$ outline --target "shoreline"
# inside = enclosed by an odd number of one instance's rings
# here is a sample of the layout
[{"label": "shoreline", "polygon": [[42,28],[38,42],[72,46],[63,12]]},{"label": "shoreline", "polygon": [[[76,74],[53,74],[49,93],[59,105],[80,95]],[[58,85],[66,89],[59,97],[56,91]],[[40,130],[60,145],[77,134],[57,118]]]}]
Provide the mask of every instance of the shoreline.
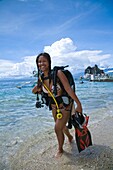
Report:
[{"label": "shoreline", "polygon": [[[112,132],[113,126],[113,116],[109,116],[95,124],[93,124],[89,126],[88,127],[91,133],[92,137],[93,146],[91,146],[86,149],[80,153],[78,152],[75,140],[74,141],[70,146],[67,142],[67,138],[65,141],[64,148],[64,152],[61,158],[56,159],[54,156],[56,152],[57,148],[57,142],[54,130],[48,131],[40,136],[35,135],[31,136],[31,138],[25,142],[21,144],[21,145],[17,151],[8,157],[8,163],[6,166],[2,164],[0,164],[0,169],[2,166],[6,170],[54,170],[102,170],[108,170],[113,170],[113,136]],[[71,131],[74,137],[74,127]]]}]

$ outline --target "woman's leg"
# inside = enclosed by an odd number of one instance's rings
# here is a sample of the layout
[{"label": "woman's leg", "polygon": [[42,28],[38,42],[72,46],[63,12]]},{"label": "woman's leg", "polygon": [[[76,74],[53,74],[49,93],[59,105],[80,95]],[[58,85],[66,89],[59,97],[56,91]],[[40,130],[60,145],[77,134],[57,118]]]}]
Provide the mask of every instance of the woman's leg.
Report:
[{"label": "woman's leg", "polygon": [[73,139],[73,137],[70,133],[68,128],[65,126],[63,130],[63,131],[68,138],[69,143],[71,143]]},{"label": "woman's leg", "polygon": [[[64,127],[63,131],[66,135],[68,138],[69,143],[71,143],[73,139],[73,136],[70,134],[69,129],[66,126]],[[68,107],[66,109],[67,112],[69,112],[68,114],[70,116],[70,110],[74,110],[72,109],[73,108],[73,103],[70,103],[70,105],[68,105]],[[69,120],[69,117],[68,117],[68,120]],[[72,112],[72,111],[71,111]],[[71,114],[72,114],[72,113]]]},{"label": "woman's leg", "polygon": [[56,113],[54,109],[52,111],[54,117],[55,123],[55,131],[57,138],[59,147],[58,145],[58,151],[56,155],[56,157],[60,157],[62,155],[63,151],[64,137],[64,132],[67,136],[70,143],[71,142],[73,137],[71,135],[69,132],[69,131],[66,126],[66,124],[69,118],[69,111],[67,111],[63,109],[61,109],[62,113],[62,117],[61,119],[57,119],[56,117]]}]

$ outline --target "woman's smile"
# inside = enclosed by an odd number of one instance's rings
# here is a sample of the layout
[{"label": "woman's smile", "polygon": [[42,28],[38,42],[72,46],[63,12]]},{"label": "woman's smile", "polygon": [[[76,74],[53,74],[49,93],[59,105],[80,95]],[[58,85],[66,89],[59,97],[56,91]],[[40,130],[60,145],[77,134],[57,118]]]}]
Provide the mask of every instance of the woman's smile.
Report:
[{"label": "woman's smile", "polygon": [[38,62],[39,69],[42,71],[47,71],[49,69],[49,65],[48,61],[44,56],[40,56]]}]

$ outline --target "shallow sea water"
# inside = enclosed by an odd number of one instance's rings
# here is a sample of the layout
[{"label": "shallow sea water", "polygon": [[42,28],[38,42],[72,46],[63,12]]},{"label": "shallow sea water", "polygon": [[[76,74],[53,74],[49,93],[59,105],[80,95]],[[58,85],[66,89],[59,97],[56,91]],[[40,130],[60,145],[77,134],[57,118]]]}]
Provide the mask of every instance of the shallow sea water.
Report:
[{"label": "shallow sea water", "polygon": [[[24,142],[32,136],[35,135],[40,135],[46,132],[46,131],[50,131],[55,128],[54,127],[54,123],[51,112],[47,107],[43,107],[39,109],[38,110],[35,106],[36,100],[36,95],[32,94],[32,91],[33,85],[36,80],[35,78],[23,78],[19,79],[15,78],[17,79],[0,79],[0,152],[0,158],[4,160],[5,160],[6,156],[12,152],[12,147],[14,152],[16,150],[20,144]],[[90,82],[86,81],[82,84],[77,80],[75,81],[76,85],[76,92],[78,96],[81,101],[83,108],[83,112],[89,115],[90,116],[89,125],[96,123],[106,117],[110,115],[113,115],[113,82]],[[16,87],[18,86],[19,88]]]}]

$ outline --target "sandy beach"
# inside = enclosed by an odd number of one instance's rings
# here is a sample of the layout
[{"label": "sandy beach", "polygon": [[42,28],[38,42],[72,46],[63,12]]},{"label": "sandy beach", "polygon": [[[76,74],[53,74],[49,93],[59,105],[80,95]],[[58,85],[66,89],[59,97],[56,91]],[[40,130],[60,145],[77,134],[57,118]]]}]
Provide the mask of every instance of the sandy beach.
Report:
[{"label": "sandy beach", "polygon": [[[57,159],[54,156],[56,152],[57,146],[57,142],[54,130],[48,131],[44,134],[40,136],[35,135],[25,142],[21,144],[19,148],[16,153],[12,153],[12,155],[10,155],[8,159],[9,163],[8,168],[9,166],[11,170],[113,170],[113,117],[111,116],[110,116],[105,119],[97,124],[94,124],[88,127],[91,132],[92,136],[93,146],[91,146],[85,150],[80,153],[78,153],[78,152],[75,140],[74,140],[72,144],[68,144],[67,139],[65,140],[64,151],[64,152],[61,158]],[[74,137],[74,127],[71,131]],[[9,169],[6,167],[4,167],[4,169]],[[2,169],[2,164],[1,167]]]}]

